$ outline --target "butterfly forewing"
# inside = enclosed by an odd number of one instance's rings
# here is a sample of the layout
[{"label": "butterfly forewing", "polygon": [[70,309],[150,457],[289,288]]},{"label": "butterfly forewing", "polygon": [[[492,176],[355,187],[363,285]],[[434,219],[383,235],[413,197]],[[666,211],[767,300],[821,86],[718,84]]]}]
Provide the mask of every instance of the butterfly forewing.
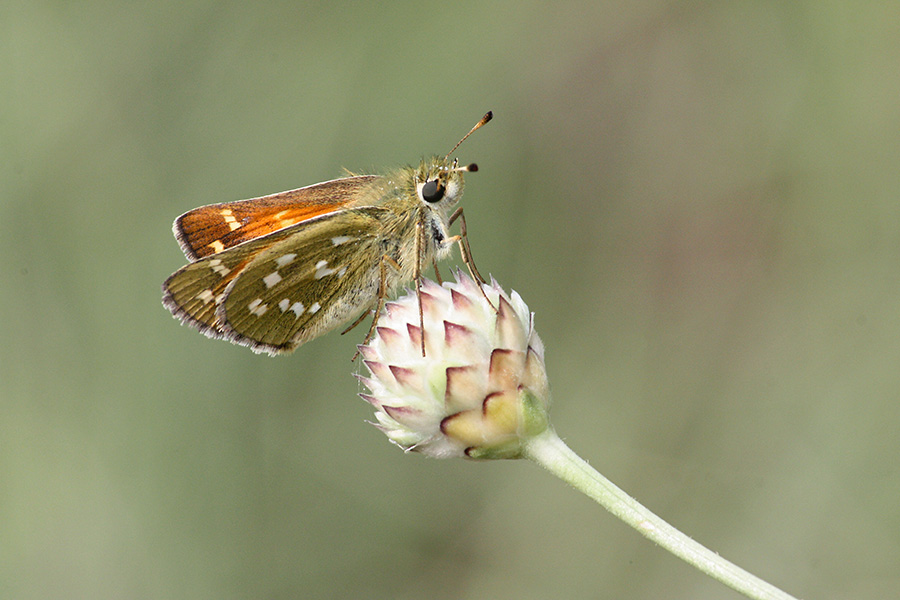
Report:
[{"label": "butterfly forewing", "polygon": [[366,175],[342,178],[297,189],[252,199],[204,206],[187,212],[176,219],[174,226],[174,233],[188,259],[193,261],[222,251],[245,242],[339,209],[347,204],[364,187],[371,184],[378,176]]}]

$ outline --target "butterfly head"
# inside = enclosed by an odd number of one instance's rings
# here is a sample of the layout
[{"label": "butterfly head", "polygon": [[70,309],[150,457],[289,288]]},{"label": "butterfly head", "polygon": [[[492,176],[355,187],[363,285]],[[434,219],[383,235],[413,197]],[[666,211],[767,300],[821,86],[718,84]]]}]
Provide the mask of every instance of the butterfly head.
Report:
[{"label": "butterfly head", "polygon": [[468,172],[474,172],[479,169],[475,163],[460,167],[457,160],[448,163],[436,157],[430,160],[423,162],[417,170],[415,178],[418,199],[424,204],[433,208],[450,208],[458,202],[463,192],[464,182],[463,173]]}]

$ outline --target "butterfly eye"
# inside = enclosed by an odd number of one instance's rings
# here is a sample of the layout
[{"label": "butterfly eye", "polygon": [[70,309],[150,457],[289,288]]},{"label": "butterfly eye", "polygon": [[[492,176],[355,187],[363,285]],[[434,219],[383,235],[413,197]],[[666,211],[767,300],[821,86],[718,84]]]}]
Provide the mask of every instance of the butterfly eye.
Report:
[{"label": "butterfly eye", "polygon": [[424,200],[430,203],[434,203],[440,201],[444,196],[445,191],[444,187],[440,185],[437,179],[433,179],[426,182],[423,186],[421,191],[422,197]]}]

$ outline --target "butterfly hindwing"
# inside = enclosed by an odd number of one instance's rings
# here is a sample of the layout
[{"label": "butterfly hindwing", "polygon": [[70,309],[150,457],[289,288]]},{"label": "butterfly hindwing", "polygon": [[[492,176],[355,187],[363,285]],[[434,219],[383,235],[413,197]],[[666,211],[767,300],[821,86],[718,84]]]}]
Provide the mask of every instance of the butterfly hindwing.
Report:
[{"label": "butterfly hindwing", "polygon": [[272,354],[290,351],[300,344],[344,323],[374,302],[377,292],[380,255],[376,247],[381,226],[379,219],[387,209],[369,206],[364,208],[343,210],[291,227],[294,232],[256,254],[226,289],[223,301],[218,304],[216,314],[225,336],[232,341]]},{"label": "butterfly hindwing", "polygon": [[183,267],[168,278],[163,285],[163,303],[176,317],[198,329],[209,337],[218,338],[224,337],[221,321],[216,313],[216,308],[224,299],[229,284],[236,279],[257,254],[292,234],[290,230],[281,230],[267,236],[253,240],[219,253],[202,258]]},{"label": "butterfly hindwing", "polygon": [[342,178],[292,190],[252,199],[208,205],[191,210],[177,218],[173,227],[175,235],[187,258],[192,261],[217,253],[237,245],[325,214],[337,211],[357,195],[362,188],[370,184],[377,176],[366,175]]}]

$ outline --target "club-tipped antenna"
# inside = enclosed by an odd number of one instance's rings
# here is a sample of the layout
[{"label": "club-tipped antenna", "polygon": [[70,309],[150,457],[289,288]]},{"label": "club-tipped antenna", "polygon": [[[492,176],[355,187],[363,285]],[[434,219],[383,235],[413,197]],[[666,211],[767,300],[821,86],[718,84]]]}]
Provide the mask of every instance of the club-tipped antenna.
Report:
[{"label": "club-tipped antenna", "polygon": [[[445,162],[453,152],[473,133],[478,129],[488,123],[492,118],[492,111],[488,111],[479,121],[447,154],[444,159]],[[477,166],[476,169],[472,169],[477,171]]]}]

